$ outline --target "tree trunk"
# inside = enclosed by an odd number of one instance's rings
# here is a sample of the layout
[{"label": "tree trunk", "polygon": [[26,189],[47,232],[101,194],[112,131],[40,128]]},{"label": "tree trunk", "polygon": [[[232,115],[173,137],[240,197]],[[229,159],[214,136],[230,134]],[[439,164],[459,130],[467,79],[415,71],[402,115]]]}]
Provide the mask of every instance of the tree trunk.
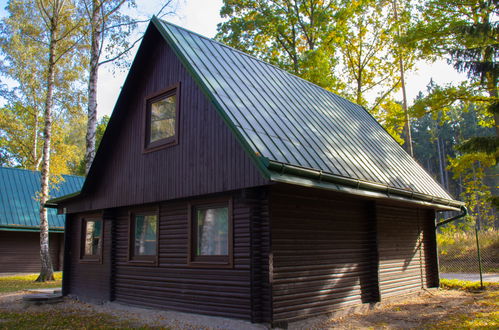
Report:
[{"label": "tree trunk", "polygon": [[[405,147],[406,151],[413,157],[414,157],[412,141],[412,136],[409,117],[407,102],[406,90],[405,83],[405,70],[403,61],[401,53],[399,55],[399,61],[400,77],[403,100],[402,106],[404,113],[404,117]],[[397,25],[397,37],[400,38],[400,29],[398,25],[398,13],[396,0],[393,0],[394,16],[395,21]]]},{"label": "tree trunk", "polygon": [[443,163],[444,179],[444,183],[445,181],[444,187],[448,192],[449,190],[449,176],[447,168],[448,164],[447,163],[447,153],[445,147],[445,141],[443,141],[441,142],[442,150]]},{"label": "tree trunk", "polygon": [[34,117],[33,140],[31,156],[32,158],[33,170],[38,170],[39,163],[38,158],[38,150],[37,152],[38,144],[38,112],[39,111],[35,110]]},{"label": "tree trunk", "polygon": [[49,247],[49,229],[47,215],[47,211],[44,206],[48,198],[49,192],[50,159],[51,143],[52,115],[54,82],[55,72],[55,62],[56,34],[56,18],[52,18],[50,29],[49,57],[48,61],[47,86],[44,114],[43,145],[42,156],[41,184],[40,199],[40,246],[41,268],[40,274],[36,280],[38,282],[50,281],[54,280],[53,271],[53,267]]},{"label": "tree trunk", "polygon": [[98,72],[100,53],[100,44],[102,31],[101,30],[101,22],[102,18],[100,12],[100,8],[98,2],[94,0],[92,4],[91,31],[92,29],[91,40],[91,45],[90,62],[88,88],[87,128],[86,137],[85,169],[85,174],[88,174],[90,168],[95,155],[96,134],[97,120],[97,90]]},{"label": "tree trunk", "polygon": [[442,158],[443,160],[442,154],[442,150],[441,146],[440,139],[438,136],[436,140],[437,144],[437,148],[439,165],[440,181],[441,185],[445,187],[445,183],[444,172],[443,163]]}]

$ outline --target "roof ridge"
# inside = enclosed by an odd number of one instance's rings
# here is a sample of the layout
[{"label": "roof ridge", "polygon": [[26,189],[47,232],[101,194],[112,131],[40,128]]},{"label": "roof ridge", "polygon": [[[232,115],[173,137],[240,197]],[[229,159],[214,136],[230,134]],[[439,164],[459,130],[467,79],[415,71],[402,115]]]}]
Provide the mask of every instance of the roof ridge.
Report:
[{"label": "roof ridge", "polygon": [[36,172],[40,172],[40,171],[28,169],[23,168],[9,167],[4,166],[0,166],[0,170],[4,170],[2,169],[8,170],[23,171]]},{"label": "roof ridge", "polygon": [[[22,171],[34,173],[39,173],[42,171],[37,170],[33,170],[29,169],[12,167],[0,166],[0,170],[5,170]],[[76,175],[72,174],[59,174],[62,176],[66,177],[85,178],[85,176]]]},{"label": "roof ridge", "polygon": [[253,55],[247,53],[238,49],[225,44],[212,38],[207,37],[198,33],[185,28],[178,25],[162,19],[157,18],[160,22],[174,27],[201,38],[217,44],[230,50],[234,51],[259,62],[283,72],[284,73],[293,77],[299,79],[308,84],[332,94],[337,97],[341,98],[367,111],[366,109],[342,96],[338,94],[307,80],[301,77],[281,68],[276,65],[267,62]]}]

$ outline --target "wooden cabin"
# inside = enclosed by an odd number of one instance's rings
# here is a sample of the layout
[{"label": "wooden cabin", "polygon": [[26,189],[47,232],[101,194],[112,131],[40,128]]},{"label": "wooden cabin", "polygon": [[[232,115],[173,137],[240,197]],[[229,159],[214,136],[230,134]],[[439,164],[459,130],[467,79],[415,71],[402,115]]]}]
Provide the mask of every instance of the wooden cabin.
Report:
[{"label": "wooden cabin", "polygon": [[397,143],[365,109],[298,77],[244,53],[153,17],[129,73],[88,176],[79,194],[49,201],[49,205],[67,214],[63,294],[87,301],[110,301],[162,309],[229,317],[277,325],[358,305],[376,303],[390,296],[401,295],[439,285],[435,236],[435,213],[444,210],[459,210],[463,203],[454,200]]},{"label": "wooden cabin", "polygon": [[[15,168],[0,167],[0,273],[32,273],[39,272],[41,268],[40,257],[40,238],[39,203],[36,199],[37,193],[40,189],[40,172]],[[64,226],[65,217],[57,214],[57,210],[49,209],[47,213],[49,225],[49,244],[54,270],[62,270]],[[64,181],[51,189],[50,194],[55,197],[66,195],[80,190],[83,183],[83,177],[68,175],[63,175]]]}]

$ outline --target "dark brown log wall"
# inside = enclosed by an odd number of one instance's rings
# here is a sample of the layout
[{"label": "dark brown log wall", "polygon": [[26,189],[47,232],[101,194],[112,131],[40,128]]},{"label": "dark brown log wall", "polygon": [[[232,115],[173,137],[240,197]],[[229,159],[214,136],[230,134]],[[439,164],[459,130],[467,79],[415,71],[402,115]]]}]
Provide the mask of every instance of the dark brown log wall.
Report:
[{"label": "dark brown log wall", "polygon": [[421,210],[422,214],[420,214],[421,218],[423,222],[423,231],[424,253],[426,274],[426,287],[439,287],[439,279],[438,256],[437,250],[436,229],[435,225],[436,215],[435,210]]},{"label": "dark brown log wall", "polygon": [[438,286],[438,275],[434,220],[434,211],[400,204],[385,205],[381,203],[323,191],[278,185],[273,187],[270,200],[271,228],[271,270],[273,321],[277,324],[315,315],[335,311],[346,306],[379,301],[387,297],[406,294],[427,287]]},{"label": "dark brown log wall", "polygon": [[[435,239],[432,212],[424,209],[378,205],[377,210],[378,235],[380,264],[379,269],[380,290],[382,299],[389,296],[405,294],[428,286],[432,287],[438,277],[436,258]],[[427,284],[427,277],[430,283]]]},{"label": "dark brown log wall", "polygon": [[111,280],[111,267],[112,261],[111,256],[113,223],[111,219],[104,219],[103,224],[103,237],[102,262],[92,262],[80,260],[82,229],[81,223],[83,215],[69,215],[66,220],[66,234],[70,240],[66,242],[67,246],[66,251],[66,260],[64,268],[63,281],[63,294],[69,294],[77,297],[80,299],[95,302],[100,302],[109,301],[112,295]]},{"label": "dark brown log wall", "polygon": [[[69,213],[121,206],[134,205],[233,190],[266,184],[267,183],[220,116],[212,104],[205,96],[173,52],[153,26],[152,34],[147,34],[135,63],[129,75],[129,80],[124,90],[125,95],[116,108],[101,146],[102,151],[98,153],[87,183],[90,190],[88,198],[66,206]],[[155,152],[143,153],[144,114],[146,97],[171,86],[180,83],[180,119],[178,144]]]},{"label": "dark brown log wall", "polygon": [[[69,288],[64,294],[73,294],[85,300],[93,300],[111,292],[111,299],[122,303],[173,310],[238,318],[260,322],[269,321],[270,313],[270,298],[268,278],[268,251],[269,247],[268,224],[268,215],[265,188],[235,192],[233,198],[234,262],[232,268],[198,268],[187,264],[188,248],[188,207],[190,200],[165,202],[141,207],[159,208],[159,261],[157,265],[136,263],[128,261],[129,231],[129,212],[137,208],[121,208],[114,210],[113,231],[114,236],[112,282],[111,288],[106,286],[108,275],[106,265],[81,264],[76,260],[74,251],[80,249],[78,244],[72,246],[72,259],[69,280]],[[78,237],[80,225],[73,224],[70,229],[76,231],[71,234],[73,243]],[[111,247],[106,237],[105,254],[109,253]],[[105,235],[109,236],[109,227],[106,222]],[[253,278],[256,285],[251,285]]]},{"label": "dark brown log wall", "polygon": [[370,216],[371,202],[352,199],[346,196],[331,195],[323,191],[301,190],[290,187],[285,188],[273,189],[270,201],[273,268],[271,273],[272,283],[273,322],[288,321],[334,311],[340,307],[376,301],[378,297],[376,271],[376,255],[375,236],[367,220]]},{"label": "dark brown log wall", "polygon": [[[41,267],[40,262],[40,248],[39,233],[35,232],[0,231],[0,273],[15,272],[30,272],[34,273],[39,272]],[[62,258],[61,251],[63,248],[63,233],[51,233],[49,236],[50,251],[53,264],[55,270],[61,270],[62,266]]]}]

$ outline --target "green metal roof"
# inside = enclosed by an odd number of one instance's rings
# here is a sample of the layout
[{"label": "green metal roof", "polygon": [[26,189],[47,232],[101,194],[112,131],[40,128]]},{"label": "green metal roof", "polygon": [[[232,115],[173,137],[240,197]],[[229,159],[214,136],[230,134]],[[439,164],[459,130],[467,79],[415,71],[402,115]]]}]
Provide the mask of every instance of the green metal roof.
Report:
[{"label": "green metal roof", "polygon": [[[320,185],[324,179],[342,190],[343,183],[352,181],[349,186],[381,187],[377,191],[385,190],[385,194],[395,193],[418,199],[456,207],[463,204],[455,200],[412,158],[401,147],[364,108],[320,87],[242,52],[154,17],[152,22],[190,71],[244,146],[260,167],[274,181],[293,183],[307,185]],[[304,176],[308,180],[303,184]]]},{"label": "green metal roof", "polygon": [[[0,230],[20,230],[38,231],[39,225],[39,203],[35,200],[37,192],[40,190],[40,172],[28,170],[12,168],[0,167]],[[63,175],[64,181],[50,191],[50,197],[56,197],[63,196],[80,190],[84,180],[84,177],[68,175]],[[48,214],[49,228],[56,230],[62,230],[64,227],[64,215],[57,215],[56,209],[48,209]]]}]

